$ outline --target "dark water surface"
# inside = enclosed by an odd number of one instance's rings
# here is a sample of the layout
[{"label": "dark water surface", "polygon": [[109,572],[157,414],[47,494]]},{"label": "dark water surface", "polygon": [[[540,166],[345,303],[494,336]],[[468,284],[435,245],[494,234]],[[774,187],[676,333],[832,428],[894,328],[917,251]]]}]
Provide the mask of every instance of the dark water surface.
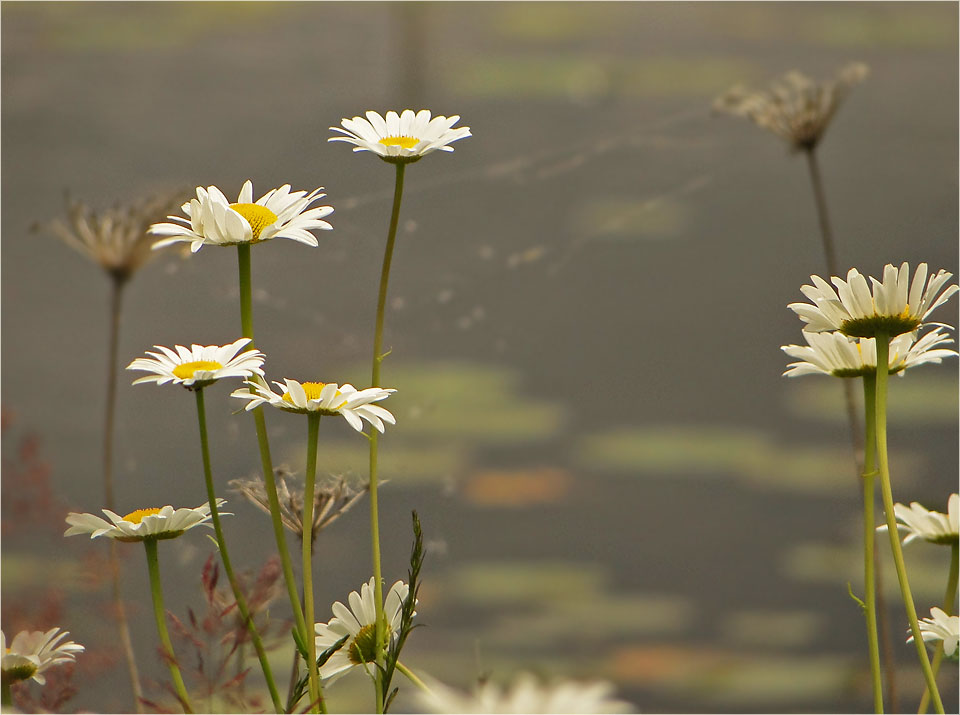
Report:
[{"label": "dark water surface", "polygon": [[[957,273],[957,7],[951,4],[367,3],[6,3],[2,9],[3,350],[4,470],[3,628],[15,618],[54,618],[91,650],[118,658],[111,668],[84,666],[75,708],[105,711],[129,710],[129,686],[105,612],[107,583],[91,583],[90,555],[106,553],[106,544],[60,539],[63,523],[12,511],[20,437],[34,433],[56,497],[75,510],[99,511],[108,283],[97,268],[30,225],[62,215],[64,189],[100,208],[168,187],[217,184],[230,196],[250,177],[258,196],[276,185],[326,186],[335,231],[321,234],[319,249],[279,240],[253,249],[257,337],[272,377],[363,383],[367,374],[378,275],[394,180],[388,165],[325,140],[342,116],[409,106],[462,116],[474,136],[409,168],[388,310],[384,377],[399,424],[382,439],[384,575],[390,582],[405,575],[411,508],[419,510],[430,545],[416,631],[405,654],[410,666],[460,686],[485,673],[504,681],[519,667],[553,675],[609,678],[641,711],[869,711],[871,703],[862,624],[845,583],[860,583],[860,504],[838,384],[826,378],[783,379],[782,344],[801,342],[800,322],[786,309],[810,274],[824,271],[806,167],[776,139],[739,119],[711,117],[712,98],[737,81],[757,84],[793,68],[824,78],[851,59],[868,63],[872,73],[840,110],[819,151],[842,264],[876,275],[886,262],[922,262]],[[119,350],[124,365],[154,344],[231,342],[240,334],[234,251],[207,247],[187,260],[171,251],[138,274],[127,292]],[[168,503],[193,506],[205,501],[192,400],[183,390],[130,385],[125,373],[119,387],[116,466],[120,510]],[[957,365],[923,367],[892,383],[890,433],[896,500],[942,509],[957,484]],[[268,519],[226,491],[226,482],[258,468],[252,425],[221,385],[208,391],[214,470],[235,514],[226,526],[236,562],[255,567],[272,553]],[[366,503],[320,536],[318,618],[370,576]],[[168,608],[182,617],[200,598],[199,574],[210,544],[194,532],[161,548]],[[161,679],[142,555],[131,545],[123,566],[141,668]],[[366,440],[329,419],[321,428],[320,471],[365,477]],[[921,615],[943,598],[947,553],[925,543],[906,549]],[[922,685],[900,611],[890,609],[902,709],[913,709]],[[294,415],[268,414],[275,461],[303,471],[305,427]],[[358,675],[330,690],[334,711],[373,707]],[[956,669],[941,678],[947,706],[957,712]],[[898,599],[892,564],[884,563],[888,602]],[[956,299],[936,317],[956,325]]]}]

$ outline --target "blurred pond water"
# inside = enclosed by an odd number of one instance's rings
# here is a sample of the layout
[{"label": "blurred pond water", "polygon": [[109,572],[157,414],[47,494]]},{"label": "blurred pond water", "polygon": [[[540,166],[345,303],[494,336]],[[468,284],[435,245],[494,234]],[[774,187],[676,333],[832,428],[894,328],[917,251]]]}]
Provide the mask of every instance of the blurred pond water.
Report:
[{"label": "blurred pond water", "polygon": [[[391,283],[383,374],[399,424],[381,440],[385,579],[405,577],[411,508],[419,511],[430,546],[416,630],[403,660],[457,686],[486,673],[505,681],[517,667],[555,675],[608,678],[642,711],[868,711],[871,705],[862,622],[845,583],[860,584],[860,504],[839,386],[826,379],[783,380],[783,344],[801,342],[800,322],[786,309],[810,274],[825,272],[805,166],[780,141],[741,120],[711,116],[712,99],[737,81],[757,86],[791,68],[825,78],[851,59],[867,62],[872,72],[843,105],[819,151],[842,264],[870,273],[903,260],[957,272],[957,7],[951,3],[533,3],[5,3],[2,7],[4,498],[19,492],[9,479],[48,467],[53,493],[72,509],[94,512],[101,507],[100,440],[104,393],[108,283],[97,268],[30,225],[63,215],[63,190],[99,208],[172,187],[216,184],[232,195],[250,177],[259,196],[273,186],[327,187],[334,231],[320,235],[319,249],[279,240],[253,250],[257,345],[268,354],[268,376],[364,383],[394,173],[380,161],[325,141],[341,117],[408,106],[459,115],[475,136],[410,168]],[[109,587],[89,573],[106,545],[59,538],[64,525],[4,509],[3,621],[51,614],[92,652],[117,653],[105,605]],[[138,274],[127,292],[120,344],[122,365],[155,344],[232,342],[240,333],[234,252],[206,248],[189,259],[170,251]],[[119,380],[116,471],[120,507],[204,502],[193,406],[181,390],[130,386],[126,373]],[[958,482],[957,365],[922,367],[892,384],[890,430],[896,499],[942,509]],[[258,464],[251,422],[218,386],[208,396],[215,473],[234,514],[225,528],[239,563],[256,568],[272,553],[267,517],[225,490],[228,479],[254,474]],[[318,618],[370,576],[367,517],[364,503],[319,538]],[[181,616],[200,599],[200,571],[210,543],[193,536],[163,544],[168,607]],[[151,678],[166,678],[155,650],[145,567],[133,546],[123,564],[140,665]],[[84,665],[75,707],[103,711],[130,709],[129,685],[119,657],[110,669]],[[367,441],[330,419],[321,428],[320,470],[364,479]],[[906,550],[920,613],[942,599],[947,553],[921,543]],[[901,707],[911,708],[922,688],[902,615],[890,607]],[[275,462],[303,472],[305,429],[294,416],[269,414]],[[333,710],[372,708],[362,677],[350,677],[330,693]],[[945,705],[957,712],[956,668],[944,668]],[[884,564],[888,604],[898,599],[890,562]],[[33,434],[37,452],[18,453],[18,439]],[[936,316],[956,326],[956,299]]]}]

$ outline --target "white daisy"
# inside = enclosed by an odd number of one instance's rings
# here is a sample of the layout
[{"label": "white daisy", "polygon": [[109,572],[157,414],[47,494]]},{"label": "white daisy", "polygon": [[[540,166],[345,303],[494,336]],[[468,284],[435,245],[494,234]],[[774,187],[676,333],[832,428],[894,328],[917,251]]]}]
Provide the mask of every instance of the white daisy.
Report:
[{"label": "white daisy", "polygon": [[133,384],[155,382],[160,385],[168,383],[180,384],[189,389],[200,389],[220,379],[233,377],[248,378],[254,375],[263,376],[262,366],[265,356],[255,349],[240,353],[242,348],[251,342],[250,338],[243,338],[224,346],[201,346],[194,343],[189,349],[177,344],[174,350],[161,346],[155,346],[161,353],[147,352],[148,358],[137,358],[128,366],[127,370],[139,370],[154,373],[134,380]]},{"label": "white daisy", "polygon": [[520,713],[533,714],[622,713],[635,712],[630,704],[613,697],[615,687],[609,682],[579,682],[568,680],[558,680],[552,683],[542,683],[531,674],[524,673],[519,675],[509,689],[502,689],[495,683],[488,681],[479,686],[472,694],[462,693],[436,683],[430,683],[430,693],[420,692],[420,704],[431,713],[498,713],[505,714]]},{"label": "white daisy", "polygon": [[314,247],[318,245],[317,239],[310,231],[314,229],[332,230],[332,226],[322,219],[334,211],[330,206],[307,207],[326,195],[320,187],[311,192],[292,191],[289,184],[273,189],[254,203],[252,183],[248,179],[241,189],[237,202],[231,204],[216,186],[196,187],[197,197],[180,208],[187,217],[167,216],[176,223],[155,223],[150,229],[151,235],[168,237],[154,243],[153,248],[157,249],[178,242],[191,242],[191,251],[197,252],[204,244],[226,246],[261,242],[275,238],[288,238]]},{"label": "white daisy", "polygon": [[44,671],[55,665],[75,661],[75,655],[86,650],[83,646],[71,641],[61,642],[69,633],[56,627],[46,632],[38,631],[22,631],[15,636],[8,648],[5,635],[0,630],[0,653],[2,653],[2,673],[5,684],[31,678],[42,685],[45,681]]},{"label": "white daisy", "polygon": [[873,288],[872,294],[865,277],[855,269],[850,269],[846,280],[836,277],[831,278],[836,290],[818,276],[811,276],[814,286],[804,285],[800,290],[814,303],[793,303],[789,305],[807,325],[805,329],[812,332],[839,331],[850,337],[874,337],[879,330],[891,337],[917,330],[933,310],[948,300],[959,289],[955,284],[940,292],[953,275],[941,269],[927,281],[927,263],[920,263],[911,284],[909,280],[909,264],[904,262],[899,269],[890,264],[885,265],[882,282],[870,277]]},{"label": "white daisy", "polygon": [[[894,504],[894,512],[898,523],[898,530],[903,530],[906,534],[903,540],[904,546],[915,539],[923,539],[932,543],[949,545],[956,544],[960,535],[960,495],[953,493],[948,500],[948,514],[928,510],[915,501],[908,507],[900,503]],[[878,526],[877,531],[887,531],[887,525]]]},{"label": "white daisy", "polygon": [[[122,517],[107,509],[102,510],[110,522],[92,514],[72,512],[65,518],[70,527],[63,535],[90,534],[91,539],[104,535],[125,542],[143,541],[149,538],[158,539],[171,539],[179,536],[187,530],[202,524],[212,528],[209,503],[193,508],[174,508],[168,505],[161,508],[150,508],[138,509]],[[218,498],[217,503],[218,510],[226,501]],[[221,516],[230,514],[220,511]]]},{"label": "white daisy", "polygon": [[[315,623],[315,643],[318,656],[334,645],[345,636],[350,636],[342,647],[333,654],[320,669],[320,675],[323,680],[332,682],[356,666],[363,666],[376,661],[376,619],[374,593],[374,578],[362,585],[360,595],[355,591],[351,592],[348,599],[350,605],[349,609],[338,601],[332,605],[333,618],[327,623]],[[384,601],[385,632],[388,641],[394,638],[400,625],[402,606],[409,593],[409,585],[397,580],[390,589]]]},{"label": "white daisy", "polygon": [[339,385],[335,383],[309,382],[302,383],[286,378],[283,383],[273,381],[281,392],[274,392],[266,385],[251,381],[247,383],[252,389],[240,389],[233,392],[231,396],[249,401],[244,409],[251,410],[265,403],[287,411],[299,413],[318,413],[325,416],[342,415],[355,430],[363,431],[362,417],[380,432],[384,432],[384,422],[395,424],[395,418],[389,411],[373,403],[384,399],[397,390],[374,387],[358,390],[349,384]]},{"label": "white daisy", "polygon": [[415,112],[407,108],[399,114],[395,111],[388,111],[385,118],[375,111],[366,111],[366,119],[357,116],[352,119],[343,118],[341,123],[344,128],[332,127],[329,128],[346,136],[331,137],[327,141],[343,141],[355,145],[354,151],[371,151],[387,162],[396,163],[408,163],[413,162],[436,150],[452,152],[453,148],[448,144],[471,135],[469,127],[452,127],[461,118],[457,115],[449,117],[438,116],[431,119],[431,112],[425,109]]},{"label": "white daisy", "polygon": [[[919,625],[923,642],[942,641],[944,655],[957,660],[958,654],[958,644],[960,644],[960,619],[957,615],[949,616],[938,607],[932,607],[931,612],[931,618],[920,619]],[[911,634],[907,639],[908,643],[914,641]]]},{"label": "white daisy", "polygon": [[[821,374],[850,378],[876,373],[876,342],[874,338],[851,339],[839,332],[819,333],[803,331],[803,336],[809,346],[789,345],[780,348],[790,356],[800,361],[791,363],[784,375],[792,377],[811,374]],[[902,373],[907,369],[926,363],[939,364],[943,358],[957,355],[956,351],[935,346],[953,342],[951,338],[936,328],[917,340],[909,333],[903,334],[890,341],[889,354],[889,374]]]}]

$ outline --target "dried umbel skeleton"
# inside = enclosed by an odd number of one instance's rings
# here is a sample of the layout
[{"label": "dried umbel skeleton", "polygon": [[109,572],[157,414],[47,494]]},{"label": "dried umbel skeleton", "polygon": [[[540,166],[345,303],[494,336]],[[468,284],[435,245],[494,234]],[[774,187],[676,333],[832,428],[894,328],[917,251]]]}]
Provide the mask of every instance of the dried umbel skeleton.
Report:
[{"label": "dried umbel skeleton", "polygon": [[851,63],[842,68],[833,79],[818,82],[797,71],[791,71],[774,81],[767,90],[751,90],[741,85],[733,87],[715,101],[714,107],[716,111],[746,118],[786,140],[794,151],[814,149],[822,138],[833,117],[852,88],[864,80],[869,72],[867,65],[860,63]]},{"label": "dried umbel skeleton", "polygon": [[[358,489],[351,485],[342,477],[331,477],[325,481],[317,484],[314,491],[313,515],[311,533],[311,542],[315,541],[318,533],[330,525],[351,508],[368,492],[367,486]],[[282,523],[302,540],[304,531],[303,518],[304,495],[302,489],[289,489],[287,480],[293,478],[293,474],[280,466],[274,470]],[[264,481],[260,475],[252,478],[231,480],[230,484],[233,490],[241,494],[250,502],[266,513],[270,513],[269,502]]]}]

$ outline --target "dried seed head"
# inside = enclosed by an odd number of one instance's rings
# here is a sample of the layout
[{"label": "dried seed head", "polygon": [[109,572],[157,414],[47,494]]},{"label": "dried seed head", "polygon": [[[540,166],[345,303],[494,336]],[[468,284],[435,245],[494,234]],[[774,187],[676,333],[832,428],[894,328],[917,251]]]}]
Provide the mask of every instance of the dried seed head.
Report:
[{"label": "dried seed head", "polygon": [[851,63],[842,68],[835,78],[818,83],[797,71],[789,72],[773,82],[767,91],[750,90],[740,85],[733,87],[714,101],[714,111],[747,118],[762,128],[772,132],[787,141],[794,151],[813,150],[822,138],[838,108],[854,86],[864,80],[869,72],[867,65],[860,63]]},{"label": "dried seed head", "polygon": [[[349,484],[345,478],[337,476],[320,481],[315,485],[311,534],[311,540],[315,541],[318,533],[330,525],[351,508],[368,491],[368,487],[357,488]],[[292,489],[288,486],[288,480],[297,478],[281,466],[275,470],[275,482],[283,525],[302,539],[304,531],[303,518],[304,495],[302,486]],[[269,501],[264,480],[259,476],[247,479],[234,479],[230,483],[234,491],[240,493],[250,502],[266,513],[270,513]]]},{"label": "dried seed head", "polygon": [[179,209],[181,205],[189,196],[188,192],[181,190],[174,193],[151,197],[128,205],[118,204],[102,212],[96,212],[82,202],[66,196],[67,218],[34,224],[33,230],[43,230],[60,238],[68,245],[100,265],[117,281],[125,282],[151,257],[151,247],[155,239],[146,233],[151,224],[163,219],[166,215]]}]

